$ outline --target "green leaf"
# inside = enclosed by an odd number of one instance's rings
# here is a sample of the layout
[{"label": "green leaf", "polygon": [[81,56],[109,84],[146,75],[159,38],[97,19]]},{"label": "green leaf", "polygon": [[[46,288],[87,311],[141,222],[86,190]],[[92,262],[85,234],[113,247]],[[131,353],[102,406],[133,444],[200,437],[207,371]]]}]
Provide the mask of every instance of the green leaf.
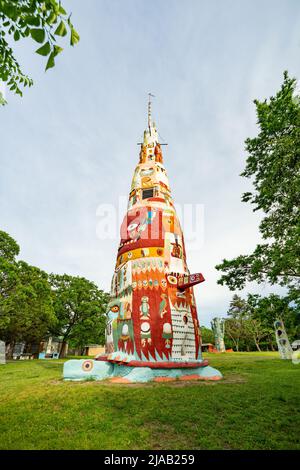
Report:
[{"label": "green leaf", "polygon": [[79,42],[80,38],[79,34],[77,32],[74,28],[71,28],[71,33],[70,44],[73,46]]},{"label": "green leaf", "polygon": [[0,105],[4,106],[6,103],[7,105],[7,103],[2,94],[0,90]]},{"label": "green leaf", "polygon": [[30,29],[28,26],[24,29],[23,34],[24,36],[28,37],[30,34]]},{"label": "green leaf", "polygon": [[63,51],[63,48],[60,47],[56,45],[54,47],[54,57],[58,55],[59,53]]},{"label": "green leaf", "polygon": [[19,30],[16,30],[14,34],[14,40],[17,41],[20,39],[20,35]]},{"label": "green leaf", "polygon": [[57,21],[57,16],[55,12],[51,12],[47,19],[47,23],[50,24],[56,23]]},{"label": "green leaf", "polygon": [[33,39],[38,42],[41,43],[44,41],[45,37],[45,31],[43,29],[37,28],[32,28],[30,32]]},{"label": "green leaf", "polygon": [[47,62],[46,68],[45,71],[47,71],[49,69],[54,67],[55,66],[55,62],[54,59],[55,55],[52,51]]},{"label": "green leaf", "polygon": [[59,13],[63,15],[66,15],[67,13],[61,5],[59,7]]},{"label": "green leaf", "polygon": [[67,33],[67,31],[64,21],[61,21],[54,33],[56,35],[61,36],[65,36]]},{"label": "green leaf", "polygon": [[25,17],[24,19],[27,24],[35,26],[39,26],[40,24],[40,17],[36,16],[27,16],[29,17]]},{"label": "green leaf", "polygon": [[45,44],[35,51],[37,53],[43,56],[47,56],[50,53],[51,49],[49,41],[45,43]]}]

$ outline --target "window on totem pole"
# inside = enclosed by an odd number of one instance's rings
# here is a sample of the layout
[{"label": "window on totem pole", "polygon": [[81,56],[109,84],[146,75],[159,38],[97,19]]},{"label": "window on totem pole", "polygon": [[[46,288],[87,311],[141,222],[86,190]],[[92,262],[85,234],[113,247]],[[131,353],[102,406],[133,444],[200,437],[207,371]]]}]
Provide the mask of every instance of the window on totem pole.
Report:
[{"label": "window on totem pole", "polygon": [[144,189],[142,195],[142,199],[145,199],[153,197],[154,189],[152,188],[150,189]]}]

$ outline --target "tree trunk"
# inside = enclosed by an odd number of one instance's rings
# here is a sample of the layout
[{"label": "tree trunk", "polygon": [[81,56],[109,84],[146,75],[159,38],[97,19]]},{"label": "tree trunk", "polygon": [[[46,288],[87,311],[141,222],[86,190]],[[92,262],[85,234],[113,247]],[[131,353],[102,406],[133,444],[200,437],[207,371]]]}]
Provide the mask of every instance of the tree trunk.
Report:
[{"label": "tree trunk", "polygon": [[59,356],[59,358],[64,358],[66,354],[67,344],[68,343],[64,340],[63,339],[61,346]]},{"label": "tree trunk", "polygon": [[8,343],[6,347],[6,358],[8,359],[12,359],[13,357],[13,352],[15,344],[15,341],[11,341],[13,342]]},{"label": "tree trunk", "polygon": [[261,350],[258,342],[255,341],[256,346],[258,351],[261,352]]}]

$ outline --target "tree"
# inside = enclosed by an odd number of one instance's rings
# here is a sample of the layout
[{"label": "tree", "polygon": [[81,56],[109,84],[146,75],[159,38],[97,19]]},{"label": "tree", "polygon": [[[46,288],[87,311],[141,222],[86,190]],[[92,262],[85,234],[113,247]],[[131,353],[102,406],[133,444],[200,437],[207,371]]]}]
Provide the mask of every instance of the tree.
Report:
[{"label": "tree", "polygon": [[237,353],[239,350],[239,345],[242,335],[241,325],[240,322],[235,319],[231,318],[226,318],[225,321],[225,331],[226,331],[225,335],[229,337],[233,344]]},{"label": "tree", "polygon": [[56,321],[53,308],[51,290],[48,280],[47,274],[41,270],[22,261],[18,261],[14,265],[10,265],[9,271],[0,271],[3,276],[10,280],[8,289],[6,289],[6,295],[0,297],[0,337],[6,341],[9,345],[9,351],[8,356],[11,357],[15,343],[19,341],[30,342],[40,342],[49,329]]},{"label": "tree", "polygon": [[77,277],[66,275],[57,275],[51,274],[49,278],[52,287],[54,308],[58,322],[51,331],[54,335],[62,337],[62,347],[60,353],[60,357],[64,357],[67,342],[76,347],[83,347],[90,342],[104,344],[105,338],[106,310],[109,299],[109,295],[101,290],[92,282],[82,277]]},{"label": "tree", "polygon": [[10,235],[3,231],[0,231],[0,259],[4,259],[10,262],[14,261],[16,256],[18,255],[20,251],[20,247],[17,243]]},{"label": "tree", "polygon": [[61,276],[53,274],[49,276],[43,271],[22,261],[17,261],[16,257],[19,253],[19,246],[16,241],[5,232],[0,231],[0,338],[5,340],[8,345],[9,356],[11,356],[16,342],[38,343],[49,334],[63,337],[61,355],[64,355],[67,340],[75,347],[82,347],[88,343],[93,342],[103,344],[105,335],[106,311],[109,295],[101,290],[93,283],[84,278],[65,275]]},{"label": "tree", "polygon": [[9,294],[16,282],[18,277],[16,267],[16,262],[15,258],[19,253],[20,249],[17,243],[10,235],[3,231],[0,231],[0,321],[3,320],[3,313],[1,310],[1,301],[8,297]]},{"label": "tree", "polygon": [[[32,38],[36,42],[41,45],[35,52],[41,55],[47,57],[46,70],[55,66],[55,57],[64,49],[57,44],[57,37],[63,37],[70,33],[70,43],[72,47],[79,42],[79,36],[71,22],[71,15],[68,15],[58,0],[0,0],[0,80],[7,83],[7,85],[11,91],[22,96],[21,87],[31,86],[34,82],[28,76],[23,73],[12,49],[7,42],[7,36],[12,36],[15,41],[28,37]],[[6,102],[0,92],[0,104],[5,104]]]},{"label": "tree", "polygon": [[288,334],[291,339],[296,339],[300,332],[300,304],[294,302],[289,295],[282,297],[275,294],[271,294],[265,298],[258,295],[249,294],[247,298],[247,302],[252,313],[252,317],[260,322],[262,326],[267,332],[267,337],[270,348],[274,350],[273,343],[275,343],[274,324],[275,320],[281,319],[284,323],[287,330]]},{"label": "tree", "polygon": [[295,95],[296,79],[291,79],[285,71],[283,84],[276,96],[262,102],[255,100],[259,130],[258,137],[248,138],[245,142],[248,154],[246,167],[241,176],[253,179],[254,190],[243,194],[242,201],[251,203],[254,207],[254,211],[261,210],[265,215],[261,222],[259,227],[264,243],[258,244],[253,253],[248,255],[241,255],[231,260],[225,260],[215,268],[224,273],[219,280],[218,284],[227,285],[231,290],[242,289],[247,281],[278,283],[288,287],[299,293],[300,265],[300,135],[300,100]]},{"label": "tree", "polygon": [[209,343],[214,344],[215,340],[213,331],[211,329],[204,326],[201,326],[201,331],[202,343]]},{"label": "tree", "polygon": [[5,232],[0,231],[0,338],[4,340],[8,346],[8,356],[11,357],[15,343],[18,341],[39,342],[47,332],[50,326],[54,324],[55,320],[54,311],[52,303],[52,296],[47,274],[43,271],[35,267],[29,265],[23,261],[16,261],[15,257],[19,254],[19,246],[16,241]]},{"label": "tree", "polygon": [[239,346],[241,339],[245,337],[245,332],[244,323],[247,317],[248,309],[247,302],[236,294],[235,293],[232,299],[227,313],[229,318],[225,318],[225,333],[232,341],[236,350],[239,351]]},{"label": "tree", "polygon": [[[260,344],[262,340],[263,339],[267,337],[270,333],[270,328],[268,328],[263,324],[261,320],[257,318],[250,317],[244,321],[244,325],[243,325],[245,333],[246,336],[250,336],[248,337],[253,340],[258,351],[261,351]],[[273,331],[272,329],[271,332]]]},{"label": "tree", "polygon": [[232,341],[236,350],[251,350],[255,348],[260,352],[262,347],[270,348],[275,351],[274,345],[276,344],[274,328],[274,324],[275,320],[280,319],[284,321],[288,334],[291,339],[296,339],[300,332],[300,311],[299,304],[293,302],[289,296],[281,297],[275,294],[271,294],[266,297],[262,297],[256,294],[248,294],[245,300],[235,294],[232,299],[228,312],[228,316],[225,320],[225,331],[226,341],[228,344],[228,338]]}]

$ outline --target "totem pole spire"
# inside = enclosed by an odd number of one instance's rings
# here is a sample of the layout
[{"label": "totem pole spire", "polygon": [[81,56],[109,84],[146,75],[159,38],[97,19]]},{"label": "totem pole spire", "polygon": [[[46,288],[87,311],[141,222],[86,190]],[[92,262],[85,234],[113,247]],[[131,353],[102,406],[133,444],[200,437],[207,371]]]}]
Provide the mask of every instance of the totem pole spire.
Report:
[{"label": "totem pole spire", "polygon": [[152,120],[151,111],[152,102],[151,101],[151,97],[155,97],[154,96],[153,94],[149,92],[148,95],[148,126],[150,134],[151,135]]}]

